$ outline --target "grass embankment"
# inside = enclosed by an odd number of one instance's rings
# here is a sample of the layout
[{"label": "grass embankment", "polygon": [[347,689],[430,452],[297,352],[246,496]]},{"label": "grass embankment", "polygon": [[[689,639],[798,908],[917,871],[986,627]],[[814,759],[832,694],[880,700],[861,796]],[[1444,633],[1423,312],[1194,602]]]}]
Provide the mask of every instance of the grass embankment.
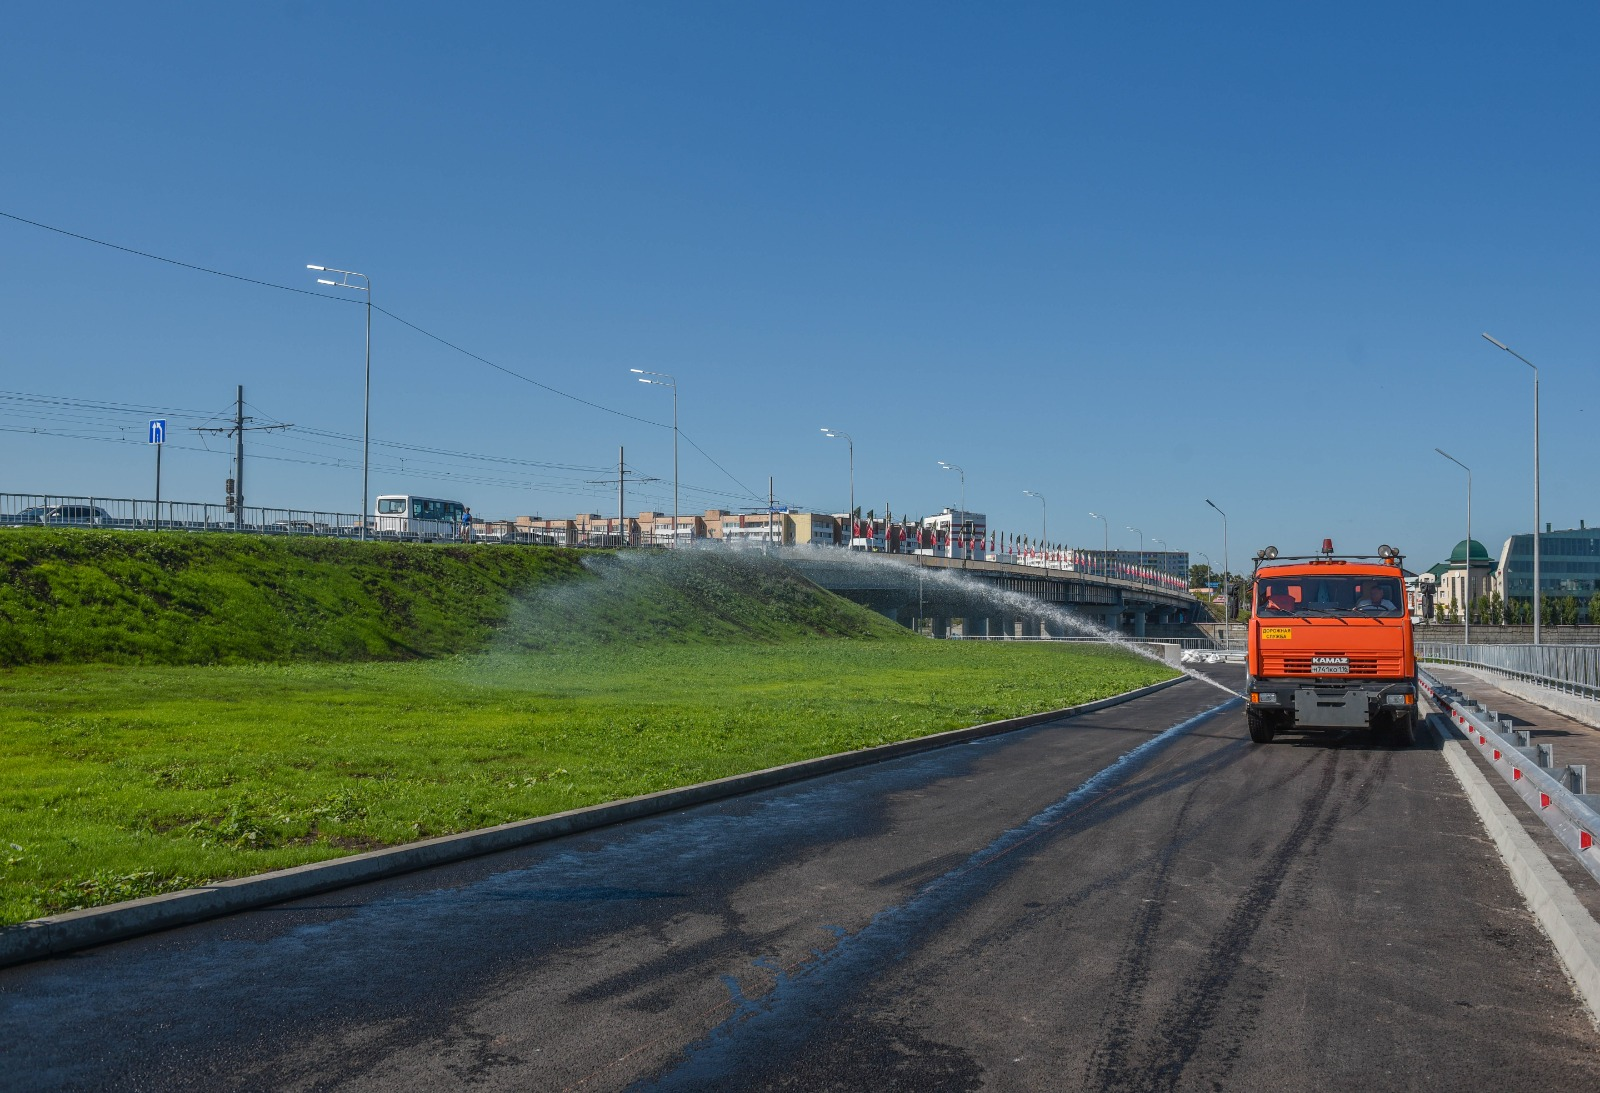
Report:
[{"label": "grass embankment", "polygon": [[1170,676],[1162,666],[1103,647],[929,642],[757,559],[700,556],[683,559],[628,557],[599,563],[597,575],[530,580],[522,600],[482,601],[495,627],[490,651],[424,661],[183,666],[42,665],[0,672],[0,863],[0,922],[8,922],[624,797],[791,761],[1092,699]]},{"label": "grass embankment", "polygon": [[204,664],[421,657],[481,649],[503,625],[517,594],[582,574],[578,552],[491,546],[427,546],[304,538],[17,529],[0,531],[0,665],[80,663]]}]

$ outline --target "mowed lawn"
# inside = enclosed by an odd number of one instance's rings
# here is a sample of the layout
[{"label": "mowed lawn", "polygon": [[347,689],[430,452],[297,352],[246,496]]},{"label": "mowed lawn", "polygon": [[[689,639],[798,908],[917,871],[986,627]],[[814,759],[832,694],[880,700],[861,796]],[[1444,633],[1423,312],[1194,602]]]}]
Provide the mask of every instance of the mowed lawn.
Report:
[{"label": "mowed lawn", "polygon": [[6,923],[611,800],[801,759],[1087,701],[1167,678],[1173,673],[1159,664],[1100,645],[815,639],[766,644],[640,645],[384,663],[179,667],[23,667],[0,672],[0,922]]}]

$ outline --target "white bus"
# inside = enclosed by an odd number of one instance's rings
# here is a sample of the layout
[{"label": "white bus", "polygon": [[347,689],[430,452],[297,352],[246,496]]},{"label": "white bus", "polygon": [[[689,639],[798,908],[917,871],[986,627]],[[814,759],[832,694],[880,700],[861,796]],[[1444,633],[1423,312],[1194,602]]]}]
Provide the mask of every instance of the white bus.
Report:
[{"label": "white bus", "polygon": [[373,529],[378,536],[406,539],[459,539],[461,532],[461,520],[466,508],[462,502],[410,495],[381,495],[377,498]]}]

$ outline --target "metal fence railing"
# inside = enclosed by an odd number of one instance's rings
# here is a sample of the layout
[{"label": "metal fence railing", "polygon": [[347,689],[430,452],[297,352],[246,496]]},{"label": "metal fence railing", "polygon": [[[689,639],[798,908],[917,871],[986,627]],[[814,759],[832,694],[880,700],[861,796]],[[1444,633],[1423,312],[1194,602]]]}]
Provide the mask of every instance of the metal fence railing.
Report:
[{"label": "metal fence railing", "polygon": [[142,499],[0,493],[0,526],[100,527],[139,530],[246,531],[257,534],[304,534],[353,536],[360,533],[359,518],[352,514],[300,510],[247,507],[237,514],[228,510],[226,505],[175,501],[156,502]]},{"label": "metal fence railing", "polygon": [[1467,645],[1432,642],[1416,642],[1417,658],[1424,661],[1481,668],[1589,699],[1600,699],[1600,645]]}]

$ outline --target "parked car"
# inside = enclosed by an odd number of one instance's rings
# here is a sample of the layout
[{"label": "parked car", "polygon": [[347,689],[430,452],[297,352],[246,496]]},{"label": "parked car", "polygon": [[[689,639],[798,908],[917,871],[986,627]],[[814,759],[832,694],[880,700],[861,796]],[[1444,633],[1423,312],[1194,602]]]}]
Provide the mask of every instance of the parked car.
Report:
[{"label": "parked car", "polygon": [[43,525],[94,526],[112,526],[113,520],[109,513],[97,506],[79,505],[32,506],[17,515],[13,526]]}]

